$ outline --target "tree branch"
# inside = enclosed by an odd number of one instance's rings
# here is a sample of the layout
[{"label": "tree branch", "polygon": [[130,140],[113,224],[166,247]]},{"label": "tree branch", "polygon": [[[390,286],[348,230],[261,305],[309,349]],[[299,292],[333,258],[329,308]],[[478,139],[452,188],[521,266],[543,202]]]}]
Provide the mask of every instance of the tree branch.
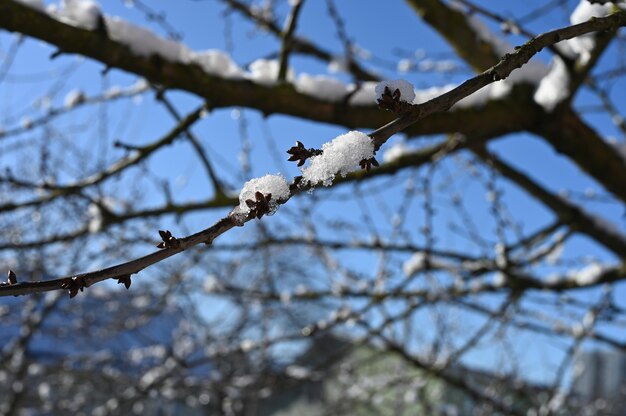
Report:
[{"label": "tree branch", "polygon": [[492,44],[480,38],[479,34],[471,26],[468,22],[468,16],[460,10],[448,6],[439,0],[407,0],[410,6],[418,12],[426,23],[427,23],[443,36],[454,49],[457,54],[467,62],[478,72],[484,71],[497,63],[500,58],[500,54],[495,51]]},{"label": "tree branch", "polygon": [[581,208],[565,200],[554,195],[533,181],[529,177],[510,166],[493,154],[489,152],[483,147],[478,146],[472,149],[479,156],[496,169],[503,175],[522,188],[534,197],[550,208],[563,224],[567,224],[575,230],[583,233],[593,238],[617,255],[620,259],[626,259],[626,238],[609,224],[606,224],[598,218],[586,212]]},{"label": "tree branch", "polygon": [[303,5],[304,5],[304,0],[296,0],[296,2],[292,7],[291,11],[286,23],[286,28],[282,36],[282,40],[279,63],[278,82],[285,82],[288,69],[288,60],[290,52],[292,51],[294,34],[296,29],[299,15]]}]

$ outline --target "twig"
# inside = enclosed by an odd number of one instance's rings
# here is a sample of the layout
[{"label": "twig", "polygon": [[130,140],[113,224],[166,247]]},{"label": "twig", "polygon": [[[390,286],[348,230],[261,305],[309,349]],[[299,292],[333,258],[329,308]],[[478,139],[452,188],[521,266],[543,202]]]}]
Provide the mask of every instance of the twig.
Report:
[{"label": "twig", "polygon": [[52,201],[60,197],[75,194],[87,187],[95,185],[113,176],[118,174],[128,168],[136,165],[143,160],[162,147],[170,144],[180,136],[187,128],[200,119],[206,107],[202,105],[186,117],[180,121],[178,125],[163,137],[153,143],[136,148],[135,152],[117,161],[104,170],[73,184],[64,186],[62,185],[57,186],[48,184],[41,187],[51,192],[46,195],[33,200],[16,203],[10,202],[0,205],[0,212],[5,212],[27,207],[38,206]]},{"label": "twig", "polygon": [[[214,188],[217,198],[225,197],[225,195],[221,181],[217,177],[212,165],[209,160],[208,156],[196,136],[191,132],[190,128],[185,128],[184,134],[192,145],[205,169]],[[165,91],[161,91],[157,90],[157,99],[162,102],[170,114],[175,118],[177,122],[181,123],[183,120],[181,116],[172,103],[165,95]]]},{"label": "twig", "polygon": [[289,16],[286,23],[286,28],[282,36],[282,42],[280,54],[278,77],[278,82],[285,82],[288,70],[288,63],[289,55],[292,49],[293,42],[293,38],[297,25],[298,18],[303,5],[304,5],[304,0],[296,0],[295,4],[293,5]]}]

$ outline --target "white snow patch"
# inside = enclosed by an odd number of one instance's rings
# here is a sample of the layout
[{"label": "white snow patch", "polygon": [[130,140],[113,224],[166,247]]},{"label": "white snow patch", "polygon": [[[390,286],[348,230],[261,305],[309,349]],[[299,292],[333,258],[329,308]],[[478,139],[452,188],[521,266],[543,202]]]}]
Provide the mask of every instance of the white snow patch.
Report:
[{"label": "white snow patch", "polygon": [[507,275],[501,272],[496,272],[493,279],[493,283],[494,287],[504,287],[507,283],[508,279]]},{"label": "white snow patch", "polygon": [[[249,67],[250,73],[246,76],[250,79],[262,85],[273,85],[277,83],[280,65],[279,61],[275,60],[258,59],[251,63]],[[289,68],[286,75],[286,80],[292,83],[295,77],[293,69]]]},{"label": "white snow patch", "polygon": [[87,213],[88,219],[88,229],[89,233],[97,233],[102,229],[103,225],[103,216],[100,207],[94,203],[90,203],[88,207]]},{"label": "white snow patch", "polygon": [[102,12],[98,3],[92,0],[63,0],[60,9],[50,9],[51,14],[54,14],[57,19],[71,25],[90,30],[96,29],[102,17]]},{"label": "white snow patch", "polygon": [[552,111],[558,103],[565,99],[569,94],[569,84],[570,80],[568,71],[566,65],[560,57],[556,56],[553,59],[549,73],[544,77],[542,79],[534,95],[534,100],[548,112]]},{"label": "white snow patch", "polygon": [[222,283],[217,276],[213,275],[209,275],[206,279],[203,284],[203,290],[207,293],[212,293],[217,292],[223,290],[223,285]]},{"label": "white snow patch", "polygon": [[104,92],[104,94],[105,98],[110,99],[117,98],[121,96],[123,92],[121,88],[118,86],[113,86]]},{"label": "white snow patch", "polygon": [[190,53],[190,61],[198,64],[206,73],[220,76],[226,78],[244,78],[244,71],[233,61],[229,55],[219,50],[213,49],[203,51]]},{"label": "white snow patch", "polygon": [[312,75],[305,73],[301,73],[298,78],[295,84],[296,91],[327,101],[338,101],[344,98],[348,92],[348,87],[339,80],[323,75]]},{"label": "white snow patch", "polygon": [[[133,53],[144,56],[156,55],[170,62],[177,62],[185,64],[194,63],[200,66],[206,73],[226,78],[234,79],[247,78],[263,85],[272,85],[276,83],[279,69],[279,62],[275,60],[267,60],[261,59],[253,62],[250,66],[250,72],[247,73],[235,63],[229,55],[219,50],[193,51],[181,43],[160,37],[148,29],[140,27],[118,17],[103,16],[109,37],[113,40],[127,45]],[[102,15],[98,4],[92,0],[64,0],[62,7],[49,7],[48,12],[60,20],[73,25],[90,29],[96,28]],[[288,69],[286,80],[292,83],[295,78],[293,69]]]},{"label": "white snow patch", "polygon": [[374,155],[374,144],[370,137],[363,133],[358,131],[351,131],[337,137],[331,141],[326,143],[322,147],[322,154],[314,157],[310,159],[310,166],[301,168],[305,183],[311,183],[313,186],[321,181],[325,187],[331,185],[336,173],[344,176],[353,170],[359,163],[362,159],[371,159]]},{"label": "white snow patch", "polygon": [[300,366],[294,365],[289,365],[285,370],[285,374],[289,377],[300,380],[309,378],[311,376],[311,372],[308,368]]},{"label": "white snow patch", "polygon": [[102,230],[104,225],[104,214],[102,210],[102,206],[106,211],[113,211],[122,205],[122,201],[111,199],[113,198],[103,198],[97,202],[91,202],[88,207],[87,211],[88,229],[89,233],[96,233]]},{"label": "white snow patch", "polygon": [[[483,105],[490,100],[503,98],[510,93],[513,87],[518,84],[530,84],[535,85],[539,84],[544,77],[548,74],[548,69],[545,64],[536,61],[532,61],[520,68],[515,70],[505,79],[488,85],[467,97],[463,98],[452,107],[461,108],[478,107]],[[447,86],[448,89],[452,89],[452,86]]]},{"label": "white snow patch", "polygon": [[446,85],[437,87],[432,87],[425,89],[415,91],[415,98],[413,102],[415,104],[420,104],[426,102],[443,94],[453,89],[455,86],[451,84]]},{"label": "white snow patch", "polygon": [[432,59],[428,58],[421,60],[418,64],[418,70],[424,72],[432,71],[435,69],[436,65],[436,61]]},{"label": "white snow patch", "polygon": [[149,30],[135,25],[118,17],[112,17],[106,16],[105,18],[107,29],[109,36],[112,40],[126,44],[133,52],[139,55],[146,56],[157,55],[169,61],[187,63],[191,52],[187,47],[178,42],[162,38]]},{"label": "white snow patch", "polygon": [[425,253],[421,252],[417,252],[408,260],[403,263],[403,272],[406,277],[410,277],[414,275],[420,271],[423,270],[426,264],[426,257]]},{"label": "white snow patch", "polygon": [[[548,72],[546,65],[541,62],[531,61],[522,67],[512,72],[509,77],[504,80],[490,84],[456,103],[452,108],[461,108],[478,107],[483,105],[488,101],[492,99],[500,99],[509,94],[515,84],[519,84],[526,83],[534,85],[538,85]],[[426,89],[414,90],[415,97],[412,104],[420,104],[428,101],[454,89],[457,85],[451,84],[427,88]],[[367,104],[371,96],[370,90],[371,86],[364,83],[362,90],[356,93],[350,100],[351,104]]]},{"label": "white snow patch", "polygon": [[329,62],[328,67],[328,71],[332,73],[344,72],[348,72],[348,64],[346,58],[343,56],[338,56],[336,57],[335,57]]},{"label": "white snow patch", "polygon": [[498,268],[503,269],[507,267],[508,263],[508,259],[506,250],[506,246],[502,243],[497,243],[494,248],[495,254],[496,254],[495,258],[495,262]]},{"label": "white snow patch", "polygon": [[59,5],[54,3],[52,3],[45,6],[45,9],[46,13],[56,18],[59,9]]},{"label": "white snow patch", "polygon": [[244,339],[240,344],[240,349],[244,352],[248,352],[255,348],[256,344],[253,340],[248,339]]},{"label": "white snow patch", "polygon": [[149,89],[150,85],[149,81],[144,78],[139,78],[131,87],[131,91],[136,92],[141,92],[145,91]]},{"label": "white snow patch", "polygon": [[78,89],[74,89],[66,94],[64,101],[65,108],[69,109],[73,108],[78,105],[83,103],[85,100],[85,96],[82,91]]},{"label": "white snow patch", "polygon": [[412,60],[408,59],[402,59],[398,61],[397,67],[397,71],[400,72],[405,73],[410,71],[415,68],[415,64]]},{"label": "white snow patch", "polygon": [[451,72],[456,70],[457,68],[457,64],[455,61],[451,60],[441,60],[436,63],[436,71],[445,73],[446,72]]},{"label": "white snow patch", "polygon": [[557,43],[553,45],[558,51],[566,57],[570,59],[574,60],[578,57],[578,53],[573,49],[571,43],[571,39],[567,39]]},{"label": "white snow patch", "polygon": [[580,286],[584,286],[594,284],[598,279],[604,271],[604,267],[600,264],[596,262],[590,264],[578,271],[570,273],[570,277],[574,279],[576,283]]},{"label": "white snow patch", "polygon": [[29,129],[33,127],[33,121],[27,116],[21,117],[20,124],[23,129]]},{"label": "white snow patch", "polygon": [[250,207],[246,204],[246,200],[250,199],[255,200],[255,193],[260,191],[263,195],[272,194],[269,203],[270,212],[266,215],[272,215],[278,208],[278,201],[287,199],[290,195],[289,186],[285,179],[282,175],[266,175],[262,177],[252,179],[246,182],[240,193],[239,198],[240,203],[239,208],[242,212],[246,214],[250,212]]},{"label": "white snow patch", "polygon": [[375,87],[376,99],[381,100],[386,87],[391,91],[392,95],[397,89],[400,94],[399,100],[411,104],[414,100],[416,95],[414,89],[413,85],[409,82],[405,80],[400,79],[398,80],[386,80],[381,82]]},{"label": "white snow patch", "polygon": [[354,84],[350,84],[348,87],[348,91],[353,94],[352,95],[349,100],[349,104],[357,106],[362,105],[371,105],[375,103],[376,94],[375,89],[379,82],[371,81],[367,81],[358,85]]},{"label": "white snow patch", "polygon": [[520,68],[513,71],[506,79],[493,83],[490,91],[489,98],[497,99],[502,98],[510,92],[514,85],[526,83],[536,85],[538,85],[545,76],[549,73],[549,69],[543,62],[535,61],[530,61]]},{"label": "white snow patch", "polygon": [[390,163],[394,161],[407,154],[412,153],[412,149],[403,141],[399,141],[386,149],[383,154],[382,158],[384,163]]},{"label": "white snow patch", "polygon": [[[601,4],[593,4],[586,0],[581,0],[578,5],[572,13],[570,17],[570,21],[572,25],[582,23],[587,21],[593,17],[602,17],[608,15],[611,11],[613,7],[613,3]],[[591,33],[590,33],[570,39],[568,43],[571,47],[580,57],[581,62],[584,64],[589,60],[591,52],[595,46],[595,34]]]}]

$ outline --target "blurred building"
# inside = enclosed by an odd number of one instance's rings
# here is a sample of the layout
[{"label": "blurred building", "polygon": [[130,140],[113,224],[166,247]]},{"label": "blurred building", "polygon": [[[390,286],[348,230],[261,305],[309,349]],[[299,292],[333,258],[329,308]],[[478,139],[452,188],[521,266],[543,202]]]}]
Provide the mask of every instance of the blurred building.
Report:
[{"label": "blurred building", "polygon": [[626,414],[626,354],[615,351],[604,351],[596,350],[582,353],[576,359],[573,384],[572,390],[587,408],[589,414],[600,416],[622,416]]}]

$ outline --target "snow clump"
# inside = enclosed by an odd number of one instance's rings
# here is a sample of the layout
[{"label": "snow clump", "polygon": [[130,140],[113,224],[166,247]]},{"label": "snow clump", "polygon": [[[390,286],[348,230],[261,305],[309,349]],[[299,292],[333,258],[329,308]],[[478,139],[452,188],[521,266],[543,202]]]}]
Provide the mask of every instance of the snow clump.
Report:
[{"label": "snow clump", "polygon": [[62,8],[58,11],[57,18],[64,22],[74,26],[90,30],[96,29],[101,21],[102,17],[102,12],[98,3],[92,0],[62,0]]},{"label": "snow clump", "polygon": [[352,84],[348,85],[348,91],[351,95],[349,101],[350,105],[361,106],[371,105],[375,102],[376,94],[375,89],[378,83],[373,81],[366,81],[359,84]]},{"label": "snow clump", "polygon": [[219,50],[213,49],[202,51],[203,52],[192,52],[190,55],[190,60],[200,66],[205,72],[209,74],[221,76],[225,78],[242,78],[245,72],[233,61],[229,55]]},{"label": "snow clump", "polygon": [[383,163],[391,163],[400,158],[408,154],[412,153],[413,149],[411,149],[405,142],[401,141],[394,144],[387,148],[383,154]]},{"label": "snow clump", "polygon": [[569,94],[569,84],[570,80],[568,70],[563,60],[559,57],[555,57],[549,72],[541,81],[534,95],[535,102],[542,106],[547,111],[552,111],[558,103],[565,99]]},{"label": "snow clump", "polygon": [[178,42],[160,37],[151,31],[133,24],[118,17],[113,17],[105,16],[107,31],[110,38],[115,41],[126,44],[130,48],[132,52],[139,55],[148,57],[152,55],[157,55],[171,62],[180,62],[184,63],[188,62],[191,51],[185,46]]},{"label": "snow clump", "polygon": [[321,75],[316,76],[305,73],[301,73],[298,78],[295,84],[295,87],[297,91],[314,97],[322,100],[331,101],[338,101],[344,98],[348,92],[347,86],[338,80],[327,76]]},{"label": "snow clump", "polygon": [[84,94],[81,90],[75,89],[67,93],[64,100],[64,104],[65,108],[70,109],[75,107],[80,104],[84,102],[86,98]]},{"label": "snow clump", "polygon": [[[277,83],[280,65],[279,61],[275,60],[258,59],[251,63],[249,67],[250,72],[248,75],[250,79],[260,84],[268,86],[273,85]],[[286,75],[286,80],[291,83],[295,77],[293,69],[289,68]]]},{"label": "snow clump", "polygon": [[326,143],[322,147],[322,154],[314,157],[310,159],[310,166],[301,168],[304,181],[313,185],[322,182],[324,186],[330,186],[336,174],[344,176],[353,170],[362,160],[374,157],[375,147],[374,143],[368,135],[358,131],[351,131],[337,137],[331,141]]},{"label": "snow clump", "polygon": [[[586,0],[581,0],[570,16],[570,22],[573,25],[585,22],[594,17],[602,17],[609,14],[614,6],[611,2],[604,4],[593,4]],[[583,64],[587,63],[591,56],[591,52],[595,47],[595,33],[590,33],[570,39],[568,43],[572,50],[579,55]]]},{"label": "snow clump", "polygon": [[290,195],[289,185],[282,175],[266,175],[262,177],[252,179],[246,182],[239,195],[239,206],[240,212],[246,214],[250,212],[251,208],[246,204],[246,200],[250,199],[254,201],[256,192],[259,192],[264,195],[271,194],[271,198],[269,202],[269,213],[266,215],[272,215],[278,208],[278,200],[286,200]]},{"label": "snow clump", "polygon": [[585,286],[595,284],[601,276],[605,269],[601,264],[594,262],[575,272],[570,272],[569,278],[575,281],[579,286]]}]

